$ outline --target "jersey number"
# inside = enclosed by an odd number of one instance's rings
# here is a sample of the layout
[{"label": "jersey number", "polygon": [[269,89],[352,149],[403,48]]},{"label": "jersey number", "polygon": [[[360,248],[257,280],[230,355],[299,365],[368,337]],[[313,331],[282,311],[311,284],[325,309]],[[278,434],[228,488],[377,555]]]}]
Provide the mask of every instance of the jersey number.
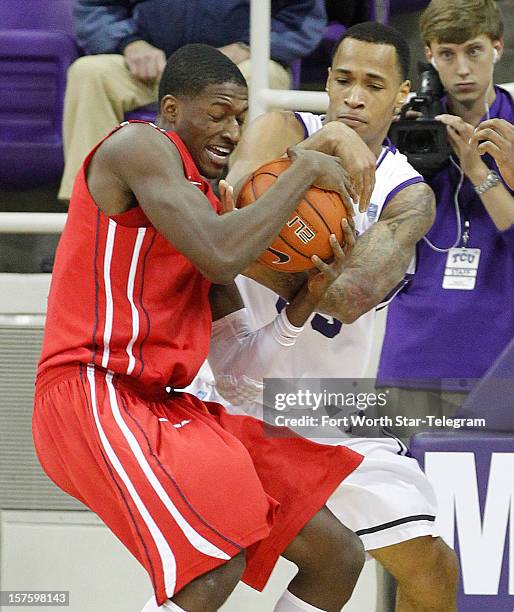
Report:
[{"label": "jersey number", "polygon": [[[325,316],[318,313],[317,312],[311,321],[311,327],[319,333],[328,338],[334,338],[340,331],[342,327],[342,322],[334,318]],[[276,304],[277,311],[280,313],[287,304],[286,300],[280,297],[277,301]]]}]

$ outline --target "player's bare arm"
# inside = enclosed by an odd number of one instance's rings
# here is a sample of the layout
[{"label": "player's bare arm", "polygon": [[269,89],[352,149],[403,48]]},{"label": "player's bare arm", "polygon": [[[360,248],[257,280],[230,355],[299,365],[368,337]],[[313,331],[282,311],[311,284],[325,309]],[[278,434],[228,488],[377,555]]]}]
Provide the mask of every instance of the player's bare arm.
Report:
[{"label": "player's bare arm", "polygon": [[236,405],[242,401],[247,402],[255,400],[262,391],[262,380],[272,372],[277,363],[288,354],[311,314],[317,310],[320,301],[330,286],[339,277],[354,244],[353,234],[348,223],[344,220],[343,225],[346,241],[344,249],[338,243],[334,234],[329,238],[333,253],[333,260],[329,265],[315,256],[312,261],[316,267],[291,303],[269,323],[259,329],[252,331],[244,305],[235,282],[225,285],[212,285],[209,296],[213,320],[218,322],[213,327],[209,357],[209,363],[215,378],[218,391],[228,401]]},{"label": "player's bare arm", "polygon": [[[432,190],[424,183],[418,183],[405,188],[392,199],[384,211],[379,221],[359,237],[351,254],[346,260],[344,271],[339,279],[330,287],[320,305],[320,311],[330,315],[346,323],[350,323],[375,306],[400,282],[414,254],[415,243],[430,229],[435,217],[435,202]],[[246,276],[270,288],[288,301],[294,298],[305,281],[307,275],[303,272],[292,274],[277,272],[256,262],[243,271]]]},{"label": "player's bare arm", "polygon": [[[329,239],[333,254],[333,258],[330,263],[326,263],[317,256],[313,256],[312,260],[315,267],[310,273],[302,275],[303,283],[296,295],[286,307],[286,311],[289,321],[295,326],[300,327],[305,323],[311,314],[315,312],[330,286],[336,281],[343,270],[356,242],[354,234],[347,220],[343,218],[342,225],[344,236],[344,248],[338,243],[335,235],[331,235]],[[245,307],[244,303],[235,282],[224,285],[212,284],[209,295],[213,322]]]},{"label": "player's bare arm", "polygon": [[340,158],[344,167],[352,177],[354,182],[354,194],[359,204],[359,208],[362,213],[367,210],[375,182],[375,174],[376,158],[370,149],[362,139],[353,129],[338,121],[329,121],[319,130],[303,141],[299,146],[306,149],[317,150]]},{"label": "player's bare arm", "polygon": [[[296,145],[300,148],[330,152],[337,156],[347,156],[346,149],[353,154],[356,150],[360,152],[355,161],[360,167],[357,174],[363,173],[368,177],[362,183],[361,203],[365,203],[366,207],[373,189],[376,159],[367,146],[355,132],[343,124],[336,122],[330,122],[317,132],[305,140],[303,128],[293,112],[287,111],[270,111],[258,117],[248,125],[234,154],[236,160],[233,164],[227,177],[227,182],[233,186],[237,197],[238,188],[251,173],[266,162],[283,156],[288,146]],[[305,282],[306,274],[302,272],[285,274],[271,269],[257,262],[253,262],[243,271],[244,275],[271,289],[289,301],[293,299]],[[354,179],[356,174],[351,174]]]},{"label": "player's bare arm", "polygon": [[241,183],[254,171],[262,165],[274,159],[280,158],[285,154],[288,147],[300,144],[304,137],[303,129],[293,113],[289,111],[270,111],[261,115],[247,125],[231,159],[231,168],[226,180],[235,187],[236,194]]},{"label": "player's bare arm", "polygon": [[414,254],[417,241],[421,239],[432,225],[435,217],[435,199],[432,189],[425,183],[418,183],[405,188],[394,197],[385,209],[379,221],[358,238],[352,254],[347,260],[342,274],[331,286],[320,305],[321,311],[337,318],[345,323],[351,323],[375,306],[401,281]]},{"label": "player's bare arm", "polygon": [[139,204],[155,228],[213,282],[222,283],[229,282],[253,261],[272,242],[309,186],[320,183],[348,197],[346,189],[347,176],[338,159],[318,152],[292,149],[288,153],[294,163],[260,199],[260,205],[218,216],[203,193],[184,177],[182,158],[166,136],[149,125],[133,124],[122,128],[101,145],[90,164],[88,176],[89,189],[99,208],[107,215],[115,215]]},{"label": "player's bare arm", "polygon": [[341,223],[344,236],[343,247],[338,243],[334,233],[329,239],[333,255],[331,263],[326,263],[315,255],[311,258],[315,268],[307,272],[307,279],[296,295],[286,308],[287,317],[292,324],[298,327],[303,326],[311,314],[320,309],[320,304],[332,285],[336,282],[346,265],[347,259],[351,254],[356,242],[353,230],[347,220],[343,219]]},{"label": "player's bare arm", "polygon": [[324,125],[322,129],[304,140],[303,128],[293,112],[287,111],[272,111],[259,116],[246,129],[234,155],[235,159],[226,181],[237,187],[252,172],[265,163],[284,155],[288,147],[296,145],[300,148],[319,151],[339,158],[343,166],[353,180],[352,196],[359,200],[361,212],[366,210],[374,187],[376,158],[358,134],[346,125],[336,121],[332,121]]}]

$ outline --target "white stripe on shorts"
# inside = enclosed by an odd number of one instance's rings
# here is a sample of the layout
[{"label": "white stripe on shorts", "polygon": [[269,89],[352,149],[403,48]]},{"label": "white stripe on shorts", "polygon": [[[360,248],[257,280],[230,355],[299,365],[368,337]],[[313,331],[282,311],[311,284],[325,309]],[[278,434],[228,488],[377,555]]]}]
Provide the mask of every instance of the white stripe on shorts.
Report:
[{"label": "white stripe on shorts", "polygon": [[172,597],[175,591],[176,581],[176,561],[172,551],[164,536],[156,524],[153,519],[121,463],[110,443],[103,429],[99,418],[96,397],[95,371],[93,366],[87,365],[87,376],[90,386],[92,401],[92,407],[95,421],[101,442],[110,461],[116,471],[124,483],[143,520],[147,526],[157,548],[162,564],[166,593],[168,597]]},{"label": "white stripe on shorts", "polygon": [[134,435],[124,421],[118,406],[115,389],[112,383],[112,373],[107,373],[106,380],[112,412],[115,420],[128,443],[138,463],[153,489],[166,507],[192,546],[200,552],[206,555],[220,559],[229,560],[230,556],[200,535],[186,520],[182,515],[169,496],[154,473]]}]

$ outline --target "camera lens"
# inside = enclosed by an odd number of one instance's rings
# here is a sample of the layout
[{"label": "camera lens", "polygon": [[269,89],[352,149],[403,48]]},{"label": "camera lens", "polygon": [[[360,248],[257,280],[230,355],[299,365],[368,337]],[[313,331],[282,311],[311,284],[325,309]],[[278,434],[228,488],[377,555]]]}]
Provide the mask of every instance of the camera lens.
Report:
[{"label": "camera lens", "polygon": [[411,132],[404,132],[402,140],[402,147],[398,147],[408,153],[416,154],[431,153],[436,150],[436,142],[434,133],[429,130],[416,130]]}]

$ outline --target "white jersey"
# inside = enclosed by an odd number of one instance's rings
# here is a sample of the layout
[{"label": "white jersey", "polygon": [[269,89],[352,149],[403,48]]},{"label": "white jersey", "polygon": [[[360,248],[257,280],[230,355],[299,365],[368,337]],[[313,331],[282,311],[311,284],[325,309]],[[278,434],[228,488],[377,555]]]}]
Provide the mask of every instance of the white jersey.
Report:
[{"label": "white jersey", "polygon": [[[369,361],[373,337],[374,319],[374,309],[361,316],[355,323],[346,325],[331,317],[317,313],[312,315],[288,356],[271,375],[277,378],[362,378]],[[379,219],[382,212],[392,198],[405,187],[423,180],[422,176],[409,164],[406,157],[397,150],[390,143],[383,147],[376,166],[376,180],[367,213],[359,213],[356,208],[355,223],[356,231],[360,236]],[[250,316],[251,324],[255,330],[269,323],[285,305],[285,301],[277,296],[274,292],[241,275],[236,281]],[[323,117],[309,113],[295,113],[305,128],[305,138],[322,128]],[[412,264],[408,272],[413,272]]]},{"label": "white jersey", "polygon": [[[336,428],[318,428],[317,434],[325,443],[344,445],[364,455],[364,459],[358,468],[343,481],[327,501],[326,505],[338,519],[360,537],[366,551],[390,546],[419,537],[439,535],[435,525],[436,503],[435,494],[415,459],[403,455],[405,448],[397,440],[383,437],[379,439],[348,437]],[[361,378],[367,368],[373,335],[374,310],[365,314],[352,324],[347,325],[324,315],[316,314],[310,319],[283,361],[268,376],[280,378]],[[376,181],[367,213],[362,214],[356,211],[355,224],[360,235],[379,219],[384,208],[396,193],[407,186],[423,179],[393,146],[385,145],[377,162]],[[240,276],[237,281],[250,317],[250,324],[257,330],[274,319],[279,308],[285,304],[275,293],[247,278]],[[218,394],[210,367],[206,362],[189,390],[202,399],[224,403],[231,414],[250,414],[263,419],[262,396],[251,404],[238,407],[231,406]],[[298,119],[304,124],[306,137],[321,128],[323,118],[309,113],[297,113]]]}]

